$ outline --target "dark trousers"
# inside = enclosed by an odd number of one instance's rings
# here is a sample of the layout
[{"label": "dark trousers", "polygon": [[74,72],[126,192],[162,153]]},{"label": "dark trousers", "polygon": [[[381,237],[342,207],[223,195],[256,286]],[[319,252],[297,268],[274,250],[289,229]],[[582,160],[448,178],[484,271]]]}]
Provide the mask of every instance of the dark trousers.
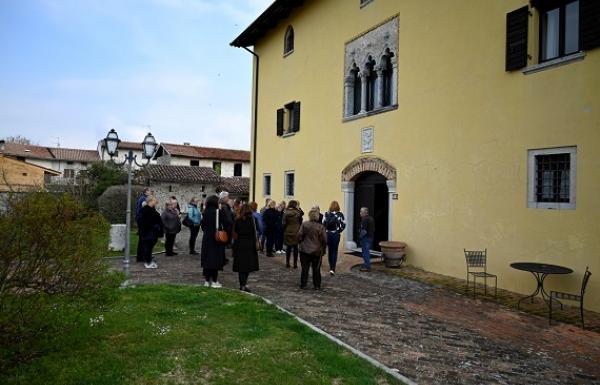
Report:
[{"label": "dark trousers", "polygon": [[281,230],[277,230],[275,234],[275,247],[277,251],[282,250],[283,250],[284,237],[284,233],[282,228]]},{"label": "dark trousers", "polygon": [[293,257],[294,267],[297,267],[298,255],[298,245],[288,245],[286,249],[286,266],[288,266],[289,268],[290,262],[290,257],[293,252]]},{"label": "dark trousers", "polygon": [[336,267],[338,251],[340,239],[340,233],[336,232],[327,232],[327,241],[328,255],[329,267],[331,271],[335,271]]},{"label": "dark trousers", "polygon": [[267,233],[266,234],[266,255],[269,256],[273,256],[273,249],[275,241],[275,233],[273,232],[269,232]]},{"label": "dark trousers", "polygon": [[322,257],[308,254],[304,253],[300,253],[301,271],[301,280],[300,284],[301,288],[305,288],[307,284],[309,271],[312,267],[312,273],[313,285],[315,289],[320,289],[321,283],[321,274],[320,272]]},{"label": "dark trousers", "polygon": [[138,232],[138,241],[136,255],[136,261],[139,262],[144,262],[144,251],[143,241],[141,237]]},{"label": "dark trousers", "polygon": [[177,234],[165,234],[165,251],[166,255],[172,255],[173,253],[173,249],[175,241],[176,235]]},{"label": "dark trousers", "polygon": [[218,269],[205,269],[207,268],[203,269],[203,276],[204,276],[206,281],[208,281],[217,282],[218,276]]},{"label": "dark trousers", "polygon": [[249,272],[239,272],[238,275],[239,279],[240,289],[241,289],[246,286],[247,286],[248,276],[249,278]]},{"label": "dark trousers", "polygon": [[195,248],[196,240],[200,230],[200,226],[191,226],[190,229],[189,248],[189,252],[191,253],[195,253]]},{"label": "dark trousers", "polygon": [[152,262],[153,258],[152,255],[152,251],[154,247],[157,242],[157,239],[152,239],[148,240],[143,240],[141,241],[142,245],[142,251],[143,261],[148,264]]}]

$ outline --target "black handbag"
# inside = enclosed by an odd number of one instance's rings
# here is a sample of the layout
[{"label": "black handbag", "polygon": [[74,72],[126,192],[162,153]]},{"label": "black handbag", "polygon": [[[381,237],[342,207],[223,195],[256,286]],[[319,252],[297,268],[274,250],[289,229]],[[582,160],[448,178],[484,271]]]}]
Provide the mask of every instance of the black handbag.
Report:
[{"label": "black handbag", "polygon": [[183,225],[190,228],[194,226],[195,225],[193,221],[192,221],[188,215],[186,215],[182,222]]}]

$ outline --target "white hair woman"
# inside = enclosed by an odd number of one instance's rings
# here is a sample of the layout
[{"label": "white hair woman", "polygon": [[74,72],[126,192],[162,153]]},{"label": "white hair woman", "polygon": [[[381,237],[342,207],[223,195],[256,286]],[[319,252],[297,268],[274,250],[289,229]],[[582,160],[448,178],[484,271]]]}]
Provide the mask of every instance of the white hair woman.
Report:
[{"label": "white hair woman", "polygon": [[142,243],[142,254],[146,268],[150,269],[158,267],[155,261],[153,260],[152,251],[159,238],[163,236],[163,225],[160,214],[156,210],[156,205],[158,204],[158,200],[153,196],[149,196],[146,200],[146,205],[141,210],[139,228],[140,240]]},{"label": "white hair woman", "polygon": [[165,234],[165,256],[173,256],[178,254],[173,250],[175,242],[176,235],[181,231],[181,224],[179,216],[179,212],[177,209],[177,201],[172,199],[167,201],[166,209],[162,212],[161,217],[163,223]]}]

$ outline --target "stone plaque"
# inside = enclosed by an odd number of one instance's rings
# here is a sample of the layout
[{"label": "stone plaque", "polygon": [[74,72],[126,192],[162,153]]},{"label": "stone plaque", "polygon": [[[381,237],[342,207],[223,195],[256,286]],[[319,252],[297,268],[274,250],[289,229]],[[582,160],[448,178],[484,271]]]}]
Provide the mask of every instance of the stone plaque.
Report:
[{"label": "stone plaque", "polygon": [[361,152],[364,153],[369,153],[373,152],[374,142],[374,128],[372,127],[366,127],[361,130]]}]

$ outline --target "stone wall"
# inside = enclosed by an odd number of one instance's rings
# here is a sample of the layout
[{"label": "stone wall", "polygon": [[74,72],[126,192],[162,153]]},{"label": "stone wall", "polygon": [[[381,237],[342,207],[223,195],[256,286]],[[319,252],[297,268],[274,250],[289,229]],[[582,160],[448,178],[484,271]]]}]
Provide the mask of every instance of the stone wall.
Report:
[{"label": "stone wall", "polygon": [[159,201],[158,210],[161,211],[164,209],[166,201],[172,196],[176,197],[180,205],[182,212],[187,212],[187,204],[194,196],[202,202],[209,196],[216,194],[216,184],[210,184],[178,183],[172,182],[161,182],[157,183],[152,183],[150,187],[154,190],[155,195]]}]

